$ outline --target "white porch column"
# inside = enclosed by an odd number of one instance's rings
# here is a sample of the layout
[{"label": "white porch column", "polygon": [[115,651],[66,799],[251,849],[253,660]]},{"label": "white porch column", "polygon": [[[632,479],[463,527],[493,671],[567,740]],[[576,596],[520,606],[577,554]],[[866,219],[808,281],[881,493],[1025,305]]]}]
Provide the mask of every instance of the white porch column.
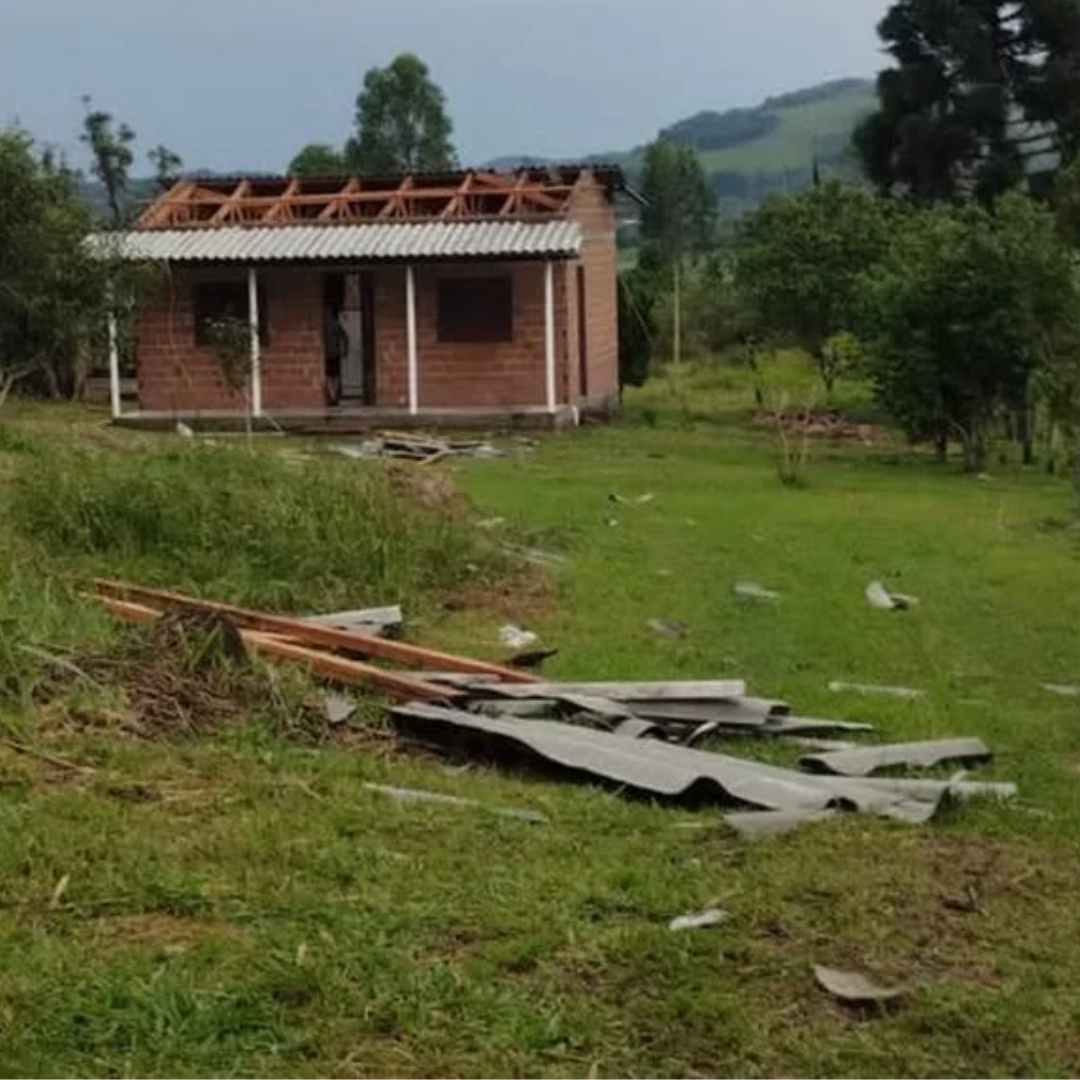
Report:
[{"label": "white porch column", "polygon": [[556,409],[555,335],[554,285],[554,263],[548,260],[545,264],[544,291],[545,363],[545,402],[548,413],[555,413]]},{"label": "white porch column", "polygon": [[416,415],[419,407],[418,394],[418,367],[416,313],[416,293],[414,268],[411,264],[406,266],[406,330],[407,364],[408,410],[411,415]]},{"label": "white porch column", "polygon": [[251,412],[254,417],[262,416],[261,347],[259,328],[259,304],[257,271],[253,265],[248,270],[248,295],[251,373]]},{"label": "white porch column", "polygon": [[110,389],[111,414],[114,419],[120,417],[122,409],[121,398],[120,365],[117,319],[115,309],[110,307],[107,318]]}]

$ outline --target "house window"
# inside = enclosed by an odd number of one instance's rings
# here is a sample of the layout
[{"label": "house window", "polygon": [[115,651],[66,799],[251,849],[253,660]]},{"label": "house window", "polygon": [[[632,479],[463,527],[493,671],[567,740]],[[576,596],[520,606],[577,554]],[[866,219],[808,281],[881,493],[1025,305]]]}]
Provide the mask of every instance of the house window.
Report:
[{"label": "house window", "polygon": [[[246,323],[249,319],[248,284],[242,281],[227,282],[201,282],[194,285],[193,300],[195,323],[195,343],[200,346],[211,345],[209,325],[223,319],[237,319]],[[259,335],[261,344],[265,346],[269,344],[268,324],[268,308],[265,287],[260,283],[258,290]]]},{"label": "house window", "polygon": [[448,277],[439,280],[438,287],[437,331],[439,341],[449,343],[479,343],[508,342],[513,339],[513,306],[512,283],[509,275],[483,277]]}]

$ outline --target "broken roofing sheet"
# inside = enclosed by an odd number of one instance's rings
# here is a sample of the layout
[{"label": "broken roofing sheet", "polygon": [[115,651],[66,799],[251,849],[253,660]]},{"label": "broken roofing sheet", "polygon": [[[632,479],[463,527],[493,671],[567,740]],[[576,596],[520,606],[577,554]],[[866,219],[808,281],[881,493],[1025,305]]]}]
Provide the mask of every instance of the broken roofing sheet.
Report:
[{"label": "broken roofing sheet", "polygon": [[[629,739],[622,735],[549,720],[498,719],[420,703],[394,707],[390,712],[394,723],[403,733],[428,743],[502,761],[524,761],[579,778],[603,782],[644,795],[692,804],[713,803],[800,815],[836,808],[858,810],[916,823],[930,819],[948,793],[965,794],[972,786],[941,781],[858,780],[802,774],[793,770],[650,740]],[[1013,794],[1012,785],[974,785],[979,793]]]}]

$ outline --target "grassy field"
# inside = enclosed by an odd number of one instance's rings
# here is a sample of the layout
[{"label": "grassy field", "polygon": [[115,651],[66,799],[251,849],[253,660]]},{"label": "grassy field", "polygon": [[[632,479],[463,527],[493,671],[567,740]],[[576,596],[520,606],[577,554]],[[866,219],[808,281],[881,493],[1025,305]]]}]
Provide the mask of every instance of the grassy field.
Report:
[{"label": "grassy field", "polygon": [[[1046,693],[1042,683],[1080,683],[1080,539],[1063,482],[1006,464],[980,480],[932,464],[882,433],[871,446],[815,446],[803,490],[778,484],[769,437],[747,423],[749,403],[738,384],[708,374],[634,393],[625,422],[544,441],[533,455],[445,468],[472,500],[415,519],[392,508],[363,465],[298,458],[310,448],[286,440],[259,442],[254,460],[229,464],[243,449],[212,449],[194,463],[207,490],[198,492],[177,437],[134,436],[103,429],[95,412],[19,407],[0,431],[4,725],[8,737],[94,770],[69,769],[0,747],[0,1075],[197,1076],[1075,1075],[1080,1068],[1080,902],[1080,735],[1076,702]],[[135,739],[33,706],[26,649],[106,647],[117,632],[76,594],[90,573],[130,574],[302,610],[324,604],[407,603],[419,640],[496,657],[499,625],[511,617],[562,650],[547,669],[554,678],[746,678],[755,693],[788,698],[800,712],[871,720],[888,739],[978,734],[998,753],[991,775],[1020,784],[1015,806],[970,805],[920,829],[851,816],[754,845],[726,833],[713,812],[690,813],[477,766],[465,768],[396,746],[376,725],[329,744],[286,738],[258,716],[201,738]],[[911,996],[888,1014],[847,1013],[813,985],[812,964],[854,968],[913,987]],[[505,517],[507,534],[567,556],[547,582],[513,578],[473,546],[470,519]],[[550,823],[532,826],[467,808],[393,804],[361,787],[364,781],[421,787],[544,812]],[[928,693],[920,703],[830,694],[829,680],[909,684]],[[862,591],[877,577],[923,601],[903,615],[871,610]],[[673,935],[667,921],[715,903],[731,914],[717,929]],[[412,536],[399,560],[358,519],[355,500],[384,514],[390,536]],[[783,593],[777,606],[746,605],[731,589],[747,578]],[[690,630],[680,642],[655,637],[649,618],[680,619]],[[617,505],[608,496],[649,494],[649,504]],[[224,543],[214,539],[221,518],[234,518]]]}]

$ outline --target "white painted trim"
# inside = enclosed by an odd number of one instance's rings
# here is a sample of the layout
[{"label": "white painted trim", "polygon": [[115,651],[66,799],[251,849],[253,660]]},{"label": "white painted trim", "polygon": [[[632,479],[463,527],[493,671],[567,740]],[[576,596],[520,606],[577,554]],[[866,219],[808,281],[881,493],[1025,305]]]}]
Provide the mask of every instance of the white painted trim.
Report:
[{"label": "white painted trim", "polygon": [[115,310],[110,308],[107,319],[111,414],[114,419],[120,417],[122,410],[119,348],[117,319]]},{"label": "white painted trim", "polygon": [[259,312],[258,279],[256,268],[250,265],[248,272],[249,333],[250,339],[251,373],[251,412],[254,417],[262,417],[261,344],[259,330]]},{"label": "white painted trim", "polygon": [[548,412],[555,413],[556,409],[555,333],[554,288],[554,263],[550,260],[545,262],[544,292],[545,360],[545,404]]},{"label": "white painted trim", "polygon": [[406,266],[406,317],[408,408],[410,414],[416,415],[419,409],[418,390],[418,370],[416,308],[416,292],[414,267],[410,264]]}]

